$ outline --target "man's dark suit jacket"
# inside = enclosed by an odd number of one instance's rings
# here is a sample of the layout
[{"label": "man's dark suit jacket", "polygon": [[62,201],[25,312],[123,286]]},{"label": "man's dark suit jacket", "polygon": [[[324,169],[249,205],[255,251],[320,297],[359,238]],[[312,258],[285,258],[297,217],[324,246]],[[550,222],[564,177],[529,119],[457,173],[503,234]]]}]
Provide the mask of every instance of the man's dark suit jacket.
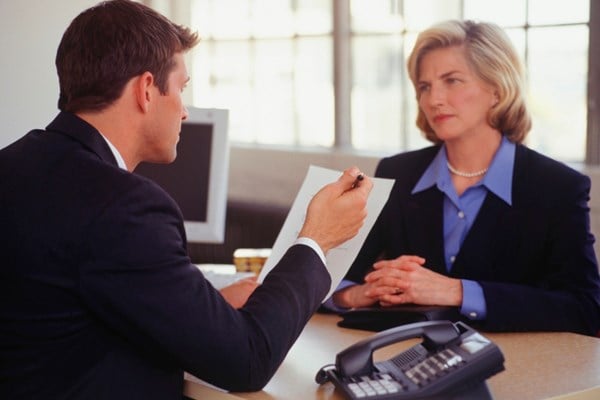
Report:
[{"label": "man's dark suit jacket", "polygon": [[0,399],[181,399],[184,370],[220,387],[238,391],[257,390],[266,384],[329,289],[331,279],[318,255],[307,246],[293,245],[241,310],[231,308],[190,261],[186,252],[186,241],[181,214],[176,204],[161,188],[149,180],[120,169],[105,141],[94,128],[71,113],[60,113],[45,131],[33,131],[0,152]]},{"label": "man's dark suit jacket", "polygon": [[442,274],[476,281],[482,286],[487,307],[487,318],[480,324],[483,329],[498,331],[542,330],[553,331],[570,331],[596,335],[600,329],[600,282],[597,262],[593,247],[594,238],[590,232],[588,203],[590,186],[590,178],[519,144],[516,149],[512,193],[512,207],[489,191],[470,231],[464,241],[449,274],[446,270],[444,256],[443,221],[443,194],[435,186],[423,192],[411,194],[414,187],[439,150],[436,146],[383,159],[377,167],[376,176],[396,179],[389,199],[346,278],[361,284],[374,261],[380,257],[392,259],[402,255],[418,255],[426,258],[426,267]]}]

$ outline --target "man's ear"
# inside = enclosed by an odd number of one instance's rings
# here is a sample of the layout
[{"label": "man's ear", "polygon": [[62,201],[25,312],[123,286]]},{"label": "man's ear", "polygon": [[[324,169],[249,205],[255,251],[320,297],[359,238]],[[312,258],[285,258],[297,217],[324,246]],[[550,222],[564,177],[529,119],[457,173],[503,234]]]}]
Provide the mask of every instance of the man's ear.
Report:
[{"label": "man's ear", "polygon": [[153,99],[154,94],[152,90],[155,85],[153,74],[147,71],[142,74],[138,76],[136,81],[134,85],[135,96],[139,107],[141,111],[145,113],[148,112],[150,103]]}]

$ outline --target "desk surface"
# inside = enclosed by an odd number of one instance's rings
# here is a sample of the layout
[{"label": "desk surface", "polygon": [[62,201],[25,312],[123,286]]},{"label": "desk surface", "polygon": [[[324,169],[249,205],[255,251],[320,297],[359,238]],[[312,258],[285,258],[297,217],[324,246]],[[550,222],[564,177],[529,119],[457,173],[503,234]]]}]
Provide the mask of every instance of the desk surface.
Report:
[{"label": "desk surface", "polygon": [[[600,339],[569,333],[483,333],[499,346],[505,357],[505,370],[486,381],[495,400],[559,399],[600,399]],[[314,378],[320,367],[335,362],[335,355],[347,346],[373,334],[373,332],[341,328],[335,325],[340,318],[335,315],[314,314],[273,378],[262,391],[249,393],[217,394],[208,388],[186,379],[184,393],[193,399],[210,398],[227,400],[236,398],[251,399],[339,399],[343,398],[330,382],[320,386],[316,384]],[[376,359],[388,358],[418,342],[414,340],[384,348],[376,353]]]}]

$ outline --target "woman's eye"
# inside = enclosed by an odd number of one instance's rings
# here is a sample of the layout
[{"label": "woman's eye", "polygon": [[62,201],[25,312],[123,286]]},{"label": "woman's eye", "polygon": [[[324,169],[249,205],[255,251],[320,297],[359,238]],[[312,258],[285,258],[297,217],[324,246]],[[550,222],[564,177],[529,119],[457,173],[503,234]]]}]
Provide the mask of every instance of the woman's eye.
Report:
[{"label": "woman's eye", "polygon": [[429,85],[419,85],[417,88],[419,93],[422,93],[428,91],[429,87]]}]

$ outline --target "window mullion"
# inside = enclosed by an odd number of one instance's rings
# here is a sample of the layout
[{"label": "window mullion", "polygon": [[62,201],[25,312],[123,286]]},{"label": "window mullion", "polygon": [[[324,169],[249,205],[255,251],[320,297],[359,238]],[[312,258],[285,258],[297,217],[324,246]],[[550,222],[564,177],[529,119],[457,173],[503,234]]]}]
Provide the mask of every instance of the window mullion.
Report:
[{"label": "window mullion", "polygon": [[352,146],[351,135],[351,93],[352,89],[351,36],[351,23],[350,0],[333,0],[333,73],[334,95],[334,111],[335,131],[334,146],[338,148],[349,148]]},{"label": "window mullion", "polygon": [[587,110],[588,114],[587,123],[586,164],[591,165],[600,165],[600,111],[599,107],[600,97],[600,55],[597,49],[600,48],[600,2],[596,1],[590,1],[589,36],[588,59],[588,93]]}]

